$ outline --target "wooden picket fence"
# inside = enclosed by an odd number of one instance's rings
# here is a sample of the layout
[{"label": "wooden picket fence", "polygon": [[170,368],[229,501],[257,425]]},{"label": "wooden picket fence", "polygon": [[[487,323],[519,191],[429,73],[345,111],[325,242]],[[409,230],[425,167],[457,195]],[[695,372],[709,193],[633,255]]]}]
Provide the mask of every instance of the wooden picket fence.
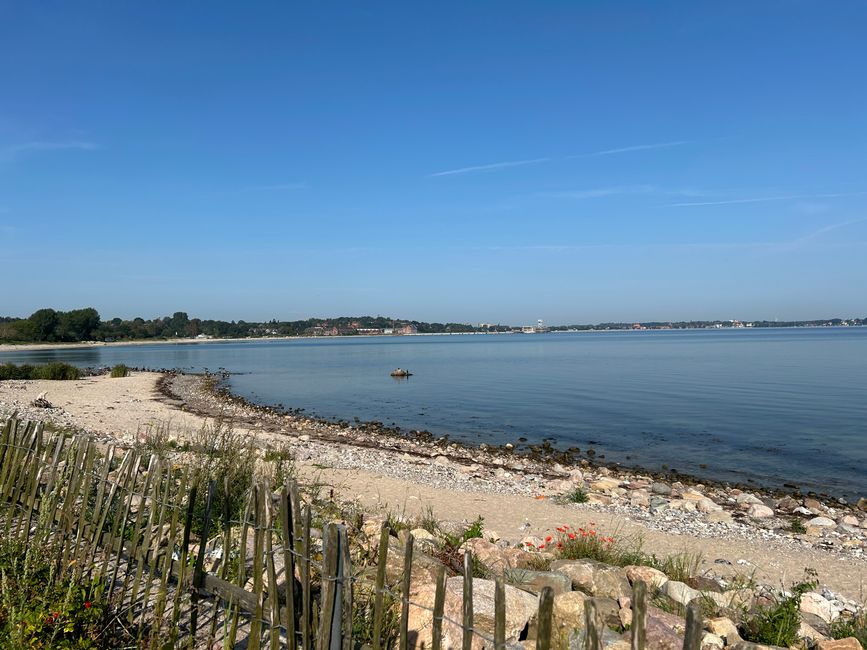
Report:
[{"label": "wooden picket fence", "polygon": [[[41,424],[10,418],[4,423],[0,440],[0,520],[4,537],[40,545],[56,559],[59,573],[105,581],[106,591],[125,620],[137,631],[137,647],[351,650],[360,647],[383,650],[387,597],[400,606],[396,646],[401,650],[420,646],[409,624],[410,608],[431,609],[431,650],[443,650],[443,622],[460,627],[462,648],[507,648],[504,575],[496,577],[493,631],[474,628],[472,555],[464,554],[462,620],[445,618],[446,568],[438,570],[433,608],[409,600],[415,542],[410,534],[403,547],[403,571],[399,589],[386,582],[390,531],[384,524],[380,532],[375,576],[372,581],[362,571],[354,576],[345,526],[326,523],[320,537],[312,534],[313,507],[302,500],[298,484],[289,480],[276,495],[258,484],[250,491],[241,520],[233,521],[226,497],[221,512],[216,512],[217,489],[229,490],[210,481],[203,511],[196,520],[196,491],[190,467],[177,467],[131,449],[98,445],[91,437],[48,434]],[[545,650],[563,643],[552,628],[554,592],[547,586],[541,590],[535,627],[536,649]],[[359,585],[374,593],[369,646],[353,639],[353,622],[358,612],[353,597]],[[633,593],[632,650],[646,650],[647,586],[636,581]],[[591,598],[585,606],[584,650],[602,650],[604,625]],[[699,650],[703,632],[701,616],[696,606],[689,606],[683,650]],[[219,519],[222,532],[210,539]]]}]

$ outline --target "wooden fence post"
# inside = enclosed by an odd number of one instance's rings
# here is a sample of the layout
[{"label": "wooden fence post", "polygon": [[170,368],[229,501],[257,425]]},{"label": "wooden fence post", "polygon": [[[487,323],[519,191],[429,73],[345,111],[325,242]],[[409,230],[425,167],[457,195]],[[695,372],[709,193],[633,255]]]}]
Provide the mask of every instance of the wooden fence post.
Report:
[{"label": "wooden fence post", "polygon": [[683,650],[700,650],[703,633],[702,624],[702,617],[700,609],[697,603],[692,603],[687,607],[685,638],[683,646]]},{"label": "wooden fence post", "polygon": [[[505,646],[505,615],[506,611],[505,604],[505,583],[503,574],[500,574],[496,576],[495,586],[494,609],[495,613],[494,638],[494,646],[495,650],[504,650]],[[540,617],[539,624],[541,627],[541,603],[540,606]]]},{"label": "wooden fence post", "polygon": [[379,541],[377,570],[374,590],[374,611],[373,634],[372,645],[373,643],[373,650],[382,650],[383,646],[382,633],[384,591],[389,540],[389,529],[387,523],[384,522],[381,528]]},{"label": "wooden fence post", "polygon": [[201,533],[199,537],[199,546],[193,574],[191,593],[190,626],[190,633],[193,647],[195,643],[195,639],[198,625],[199,607],[199,591],[204,585],[204,575],[203,568],[211,522],[211,513],[216,485],[214,479],[209,482]]},{"label": "wooden fence post", "polygon": [[340,552],[338,528],[336,524],[330,523],[325,526],[323,533],[324,550],[322,578],[321,612],[319,630],[316,645],[317,650],[337,650],[342,647],[341,634],[342,595],[338,578],[338,569]]},{"label": "wooden fence post", "polygon": [[462,640],[462,650],[471,650],[472,644],[474,615],[473,606],[473,577],[472,568],[473,566],[472,555],[470,551],[465,551],[464,558],[464,562],[462,620],[463,629]]},{"label": "wooden fence post", "polygon": [[408,633],[409,603],[409,594],[411,586],[412,568],[414,545],[414,536],[410,533],[407,538],[405,548],[402,586],[401,591],[400,641],[399,639],[399,646],[400,650],[407,650],[409,644]]},{"label": "wooden fence post", "polygon": [[432,650],[441,650],[442,642],[442,633],[445,597],[447,576],[444,566],[440,566],[437,573],[436,584],[434,607],[432,622]]},{"label": "wooden fence post", "polygon": [[631,650],[645,650],[646,646],[646,618],[647,612],[646,593],[647,587],[645,582],[637,579],[633,585],[632,605],[633,615],[631,627]]},{"label": "wooden fence post", "polygon": [[546,586],[542,590],[540,596],[538,615],[538,626],[536,650],[549,650],[551,646],[553,617],[553,607],[554,593],[552,587]]}]

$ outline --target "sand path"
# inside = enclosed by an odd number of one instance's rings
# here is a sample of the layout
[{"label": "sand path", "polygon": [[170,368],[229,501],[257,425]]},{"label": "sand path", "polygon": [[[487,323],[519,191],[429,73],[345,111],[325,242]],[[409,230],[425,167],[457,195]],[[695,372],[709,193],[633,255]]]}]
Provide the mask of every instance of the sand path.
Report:
[{"label": "sand path", "polygon": [[[600,532],[629,538],[642,537],[646,551],[662,555],[686,551],[701,552],[704,557],[703,566],[719,574],[754,573],[760,582],[787,585],[801,578],[806,567],[817,569],[822,584],[848,597],[863,601],[867,596],[867,560],[855,559],[815,549],[794,549],[776,541],[758,542],[734,537],[727,539],[709,539],[658,531],[611,513],[596,511],[580,505],[559,505],[550,501],[508,494],[468,492],[435,488],[422,484],[363,471],[321,468],[313,460],[300,463],[301,475],[331,484],[342,497],[357,500],[372,512],[379,508],[414,516],[430,506],[441,519],[448,521],[472,520],[482,514],[488,527],[507,539],[518,540],[528,532],[539,535],[565,524],[588,527],[592,521]],[[149,427],[169,424],[174,435],[182,437],[198,430],[206,420],[162,401],[155,385],[161,375],[154,373],[136,373],[126,379],[114,379],[104,376],[64,382],[0,382],[0,404],[9,409],[14,402],[24,406],[44,390],[50,402],[65,411],[57,417],[63,422],[85,430],[106,434],[128,441]]]}]

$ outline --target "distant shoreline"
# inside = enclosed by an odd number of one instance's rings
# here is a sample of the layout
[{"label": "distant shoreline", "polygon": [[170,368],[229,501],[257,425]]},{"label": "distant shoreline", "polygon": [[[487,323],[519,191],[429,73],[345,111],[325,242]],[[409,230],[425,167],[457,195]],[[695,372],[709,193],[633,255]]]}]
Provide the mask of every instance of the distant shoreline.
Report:
[{"label": "distant shoreline", "polygon": [[531,337],[547,334],[582,333],[618,333],[629,332],[639,334],[651,332],[711,331],[715,332],[735,330],[740,331],[791,330],[808,329],[859,329],[867,326],[859,325],[801,325],[797,326],[748,328],[717,328],[707,327],[660,329],[653,328],[639,329],[578,329],[531,333],[513,332],[450,332],[403,334],[399,335],[363,334],[316,336],[297,335],[293,336],[272,336],[233,338],[204,338],[141,339],[122,341],[101,342],[97,341],[66,343],[62,342],[40,343],[0,343],[0,353],[20,351],[25,352],[30,351],[64,349],[90,349],[94,348],[151,345],[185,345],[300,340],[375,338],[439,337],[448,336],[508,336]]}]

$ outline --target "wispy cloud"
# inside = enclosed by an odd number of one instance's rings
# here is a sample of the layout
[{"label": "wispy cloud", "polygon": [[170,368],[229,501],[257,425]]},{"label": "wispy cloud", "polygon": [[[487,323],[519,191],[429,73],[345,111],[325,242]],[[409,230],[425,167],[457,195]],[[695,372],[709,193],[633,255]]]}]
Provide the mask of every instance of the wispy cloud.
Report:
[{"label": "wispy cloud", "polygon": [[598,156],[604,156],[625,153],[640,151],[674,147],[688,144],[692,141],[684,140],[663,142],[658,143],[633,145],[603,150],[587,153],[568,156],[568,158],[578,158]]},{"label": "wispy cloud", "polygon": [[267,185],[246,187],[240,190],[242,192],[277,191],[295,191],[305,189],[309,186],[306,181],[298,181],[296,182],[290,182]]},{"label": "wispy cloud", "polygon": [[482,165],[472,166],[438,172],[429,174],[429,177],[437,177],[477,172],[488,171],[505,168],[529,165],[542,163],[550,161],[549,157],[515,161],[506,161]]},{"label": "wispy cloud", "polygon": [[[751,250],[784,251],[796,249],[809,243],[827,233],[854,225],[867,222],[867,217],[825,225],[795,238],[776,241],[714,242],[656,243],[599,243],[577,244],[540,244],[518,245],[493,245],[481,247],[485,250],[501,252],[526,252],[565,253],[598,250],[627,251],[650,250]],[[844,242],[848,244],[862,245],[866,242]]]},{"label": "wispy cloud", "polygon": [[575,199],[589,199],[630,194],[643,194],[652,193],[658,191],[656,187],[652,185],[631,185],[629,186],[617,186],[576,190],[545,192],[539,193],[539,196],[554,198]]},{"label": "wispy cloud", "polygon": [[89,141],[75,140],[68,141],[33,141],[11,145],[0,148],[0,160],[10,161],[22,156],[30,153],[69,150],[77,150],[86,151],[95,150],[99,148],[97,144]]},{"label": "wispy cloud", "polygon": [[688,207],[711,206],[727,205],[792,200],[805,200],[835,198],[845,197],[860,196],[867,194],[864,190],[859,192],[818,194],[798,195],[789,195],[758,197],[740,198],[716,201],[684,202],[668,204],[660,207]]}]

